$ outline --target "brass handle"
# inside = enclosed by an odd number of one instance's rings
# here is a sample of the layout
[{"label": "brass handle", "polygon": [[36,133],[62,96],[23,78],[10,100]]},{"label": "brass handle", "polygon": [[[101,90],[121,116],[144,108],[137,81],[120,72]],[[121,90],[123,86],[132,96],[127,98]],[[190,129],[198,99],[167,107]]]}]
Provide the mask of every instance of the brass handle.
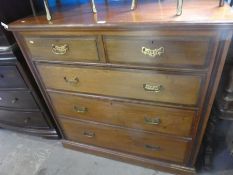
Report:
[{"label": "brass handle", "polygon": [[84,131],[83,134],[85,136],[91,138],[95,137],[95,133],[90,131]]},{"label": "brass handle", "polygon": [[78,77],[77,77],[73,79],[69,79],[66,77],[64,77],[65,82],[73,84],[77,84],[79,81]]},{"label": "brass handle", "polygon": [[146,147],[144,148],[152,151],[160,151],[161,150],[160,146],[154,146],[146,144],[144,147]]},{"label": "brass handle", "polygon": [[159,125],[161,122],[160,118],[146,118],[145,116],[144,121],[145,124],[155,125]]},{"label": "brass handle", "polygon": [[84,113],[88,111],[88,109],[86,107],[74,106],[74,110],[79,113]]},{"label": "brass handle", "polygon": [[15,104],[19,99],[18,98],[14,98],[11,102],[13,104]]},{"label": "brass handle", "polygon": [[143,87],[145,91],[151,91],[157,93],[159,93],[163,88],[163,86],[161,85],[157,85],[143,84]]},{"label": "brass handle", "polygon": [[141,51],[143,51],[141,52],[145,55],[147,55],[151,57],[161,56],[165,51],[163,50],[165,50],[164,47],[161,47],[157,49],[150,49],[143,46]]},{"label": "brass handle", "polygon": [[69,49],[68,44],[60,45],[60,46],[52,44],[52,52],[57,55],[63,55],[67,53],[68,49]]}]

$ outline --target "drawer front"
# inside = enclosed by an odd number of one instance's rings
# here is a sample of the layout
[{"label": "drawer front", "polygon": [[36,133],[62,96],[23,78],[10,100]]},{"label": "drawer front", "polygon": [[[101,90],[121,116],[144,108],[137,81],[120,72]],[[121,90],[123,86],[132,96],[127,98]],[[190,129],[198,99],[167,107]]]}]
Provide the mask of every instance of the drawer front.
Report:
[{"label": "drawer front", "polygon": [[38,107],[31,93],[30,92],[18,91],[0,91],[0,106],[3,107],[21,108],[24,109],[38,109]]},{"label": "drawer front", "polygon": [[97,47],[97,40],[96,42],[97,37],[93,36],[79,37],[75,36],[71,37],[55,36],[46,36],[34,37],[26,36],[26,38],[25,39],[30,52],[33,59],[35,60],[39,59],[40,60],[64,61],[99,61],[99,59]]},{"label": "drawer front", "polygon": [[188,143],[183,141],[164,137],[157,135],[152,134],[148,134],[141,132],[137,132],[129,130],[122,130],[122,129],[105,126],[101,126],[100,124],[92,124],[60,118],[59,120],[63,128],[65,135],[68,140],[76,141],[82,143],[89,144],[97,146],[111,149],[125,152],[134,154],[148,157],[155,158],[163,159],[176,162],[184,162],[185,154],[187,147]]},{"label": "drawer front", "polygon": [[83,68],[76,68],[69,66],[56,66],[43,64],[39,64],[37,67],[47,88],[53,88],[62,90],[75,91],[87,93],[91,93],[112,96],[146,100],[164,102],[183,104],[190,105],[196,105],[198,100],[201,83],[201,76],[183,75],[161,74],[151,71],[142,71],[122,69],[120,70],[115,70]]},{"label": "drawer front", "polygon": [[4,110],[0,110],[0,122],[3,123],[11,125],[20,127],[33,128],[48,128],[48,126],[42,114],[43,113],[37,112],[28,112],[14,111]]},{"label": "drawer front", "polygon": [[17,69],[15,66],[0,66],[0,88],[26,88],[26,85]]},{"label": "drawer front", "polygon": [[200,36],[173,36],[145,37],[139,37],[113,36],[105,36],[104,41],[106,52],[107,57],[110,63],[142,64],[143,65],[156,65],[172,67],[180,66],[182,67],[191,66],[204,66],[210,58],[209,51],[212,37]]},{"label": "drawer front", "polygon": [[88,120],[110,124],[120,126],[142,130],[154,132],[159,132],[176,135],[183,136],[190,136],[192,126],[192,122],[195,116],[195,112],[191,111],[178,109],[144,105],[128,103],[122,103],[114,101],[104,100],[100,100],[96,99],[58,93],[50,92],[49,94],[56,112],[60,116],[67,116],[71,118],[78,119]]}]

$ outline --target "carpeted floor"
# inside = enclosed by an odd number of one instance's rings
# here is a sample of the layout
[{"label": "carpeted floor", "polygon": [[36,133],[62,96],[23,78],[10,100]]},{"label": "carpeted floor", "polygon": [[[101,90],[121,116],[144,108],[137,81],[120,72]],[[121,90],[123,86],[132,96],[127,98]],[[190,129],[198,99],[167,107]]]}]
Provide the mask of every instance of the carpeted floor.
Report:
[{"label": "carpeted floor", "polygon": [[[0,129],[0,175],[170,175],[170,174],[157,171],[116,161],[79,152],[66,149],[63,148],[60,141],[54,140],[49,140],[37,137],[20,134],[5,130]],[[223,172],[219,174],[226,175],[231,175],[227,172]]]}]

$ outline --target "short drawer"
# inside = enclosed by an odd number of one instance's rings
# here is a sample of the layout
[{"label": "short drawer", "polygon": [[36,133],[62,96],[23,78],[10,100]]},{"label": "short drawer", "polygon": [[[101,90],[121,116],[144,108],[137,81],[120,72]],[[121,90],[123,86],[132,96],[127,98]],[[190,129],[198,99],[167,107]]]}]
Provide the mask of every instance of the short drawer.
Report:
[{"label": "short drawer", "polygon": [[78,142],[97,146],[125,152],[148,157],[162,159],[177,162],[183,163],[184,162],[186,150],[187,150],[188,142],[182,141],[177,139],[165,137],[153,134],[144,133],[142,132],[138,132],[131,130],[125,130],[113,127],[106,126],[102,126],[99,124],[93,124],[70,120],[68,119],[58,118],[64,131],[66,138],[69,140]]},{"label": "short drawer", "polygon": [[106,50],[106,54],[108,59],[110,63],[117,63],[141,65],[154,66],[177,67],[203,67],[207,64],[210,59],[210,56],[209,52],[212,48],[211,41],[214,36],[208,36],[199,34],[201,35],[191,36],[190,35],[184,36],[180,36],[176,35],[168,36],[160,35],[162,36],[142,36],[138,37],[134,36],[104,36],[104,43]]},{"label": "short drawer", "polygon": [[25,36],[26,43],[30,52],[32,59],[37,60],[61,61],[72,61],[76,62],[83,61],[92,61],[96,62],[100,60],[99,59],[97,47],[97,37],[95,36],[79,36],[81,37],[75,36],[46,36],[42,35],[44,36],[31,37],[33,36]]},{"label": "short drawer", "polygon": [[153,101],[173,103],[183,104],[190,105],[196,105],[199,97],[202,78],[200,76],[190,75],[184,75],[164,74],[153,71],[144,71],[125,69],[106,69],[96,68],[94,69],[90,68],[54,65],[38,64],[37,67],[41,75],[43,81],[47,88],[80,92],[97,94],[120,97]]},{"label": "short drawer", "polygon": [[49,94],[56,112],[58,116],[66,116],[70,118],[94,121],[114,125],[137,129],[142,130],[154,132],[158,132],[182,136],[190,136],[191,133],[192,123],[195,116],[196,115],[194,111],[184,110],[172,108],[145,105],[113,101],[107,100],[103,100],[72,95],[61,93],[50,92]]},{"label": "short drawer", "polygon": [[26,85],[19,72],[15,66],[0,66],[0,88],[26,88]]},{"label": "short drawer", "polygon": [[1,107],[5,107],[27,109],[38,109],[38,107],[31,93],[26,91],[0,91],[0,105]]},{"label": "short drawer", "polygon": [[1,110],[0,108],[0,122],[3,123],[10,125],[21,127],[34,128],[48,128],[48,125],[45,120],[42,113],[38,112],[23,112],[19,111]]}]

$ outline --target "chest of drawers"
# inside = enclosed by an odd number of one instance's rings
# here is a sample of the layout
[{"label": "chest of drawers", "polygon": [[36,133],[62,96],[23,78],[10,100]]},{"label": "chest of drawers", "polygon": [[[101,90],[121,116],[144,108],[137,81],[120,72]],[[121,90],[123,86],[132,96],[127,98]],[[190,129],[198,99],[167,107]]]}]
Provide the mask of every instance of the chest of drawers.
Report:
[{"label": "chest of drawers", "polygon": [[[98,15],[93,17],[91,13],[79,13],[76,10],[84,11],[89,7],[84,5],[67,12],[58,12],[54,14],[55,19],[49,23],[42,17],[23,19],[24,22],[18,21],[9,25],[9,30],[13,31],[31,69],[56,120],[63,135],[63,143],[65,147],[145,166],[182,174],[193,174],[195,161],[204,132],[216,91],[232,33],[233,20],[233,14],[228,7],[222,7],[225,11],[225,15],[220,15],[223,10],[213,7],[217,5],[210,1],[186,2],[191,6],[198,2],[202,9],[191,8],[181,17],[171,18],[169,8],[172,2],[165,3],[163,7],[165,16],[159,16],[149,4],[141,4],[140,8],[133,12],[122,13],[124,7],[107,10],[105,5]],[[206,9],[211,9],[210,13],[204,19]],[[70,19],[68,15],[78,13],[75,17]],[[200,15],[198,19],[193,16],[194,12]]]},{"label": "chest of drawers", "polygon": [[33,84],[31,79],[29,79],[30,75],[26,70],[23,65],[19,62],[13,53],[13,49],[18,54],[16,45],[11,47],[7,45],[0,47],[0,48],[4,48],[7,50],[1,50],[0,53],[0,127],[13,130],[51,138],[58,138],[57,134],[51,122],[48,111],[35,88]]}]

